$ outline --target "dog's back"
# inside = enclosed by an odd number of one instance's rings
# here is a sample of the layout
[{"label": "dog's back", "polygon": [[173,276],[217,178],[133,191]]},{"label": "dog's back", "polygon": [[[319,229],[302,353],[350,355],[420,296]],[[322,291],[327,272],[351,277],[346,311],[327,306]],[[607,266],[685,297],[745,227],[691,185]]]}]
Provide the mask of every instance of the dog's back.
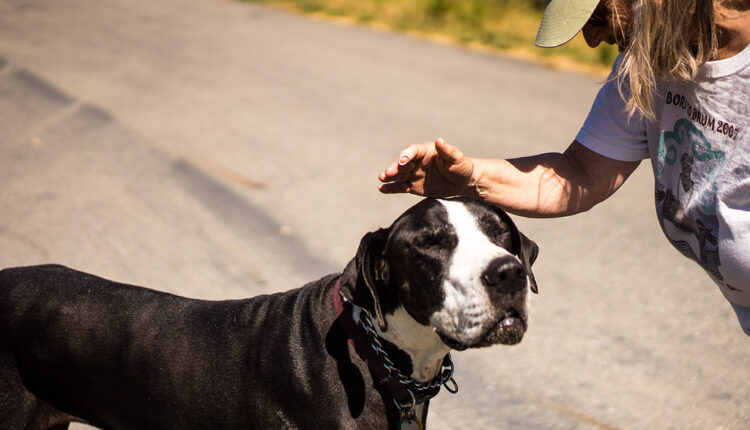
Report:
[{"label": "dog's back", "polygon": [[[348,402],[343,387],[333,387],[325,397],[314,395],[334,381],[320,381],[317,375],[331,374],[322,368],[351,365],[344,335],[333,330],[335,317],[331,301],[331,278],[326,278],[297,290],[245,300],[215,301],[194,300],[135,286],[120,284],[60,266],[38,266],[0,270],[0,386],[0,421],[14,428],[48,428],[53,422],[70,420],[61,410],[103,427],[128,428],[284,428],[306,423],[313,427],[327,423],[309,423],[305,411],[346,406]],[[295,375],[295,385],[285,385],[281,375]],[[313,354],[315,362],[298,361]],[[278,407],[296,401],[296,407]]]}]

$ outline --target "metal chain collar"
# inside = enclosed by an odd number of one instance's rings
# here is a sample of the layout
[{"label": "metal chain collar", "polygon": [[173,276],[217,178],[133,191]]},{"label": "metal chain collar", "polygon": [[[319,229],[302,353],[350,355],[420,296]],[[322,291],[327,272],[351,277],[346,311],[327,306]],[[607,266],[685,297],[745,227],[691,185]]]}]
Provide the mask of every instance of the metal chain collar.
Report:
[{"label": "metal chain collar", "polygon": [[[440,387],[444,386],[450,392],[455,394],[458,390],[458,386],[456,382],[453,378],[454,366],[449,353],[446,356],[441,366],[441,369],[437,376],[430,381],[424,383],[415,380],[408,376],[403,374],[395,365],[384,349],[379,339],[379,336],[374,327],[370,313],[365,308],[360,308],[360,324],[367,336],[371,347],[376,354],[381,360],[384,368],[404,387],[411,397],[410,403],[401,405],[394,397],[394,402],[399,410],[402,421],[414,421],[416,417],[415,409],[417,405],[416,398],[414,394],[415,391],[419,393],[432,391],[436,389],[439,391]],[[453,387],[448,386],[449,381],[452,383]],[[438,393],[428,395],[430,398]]]}]

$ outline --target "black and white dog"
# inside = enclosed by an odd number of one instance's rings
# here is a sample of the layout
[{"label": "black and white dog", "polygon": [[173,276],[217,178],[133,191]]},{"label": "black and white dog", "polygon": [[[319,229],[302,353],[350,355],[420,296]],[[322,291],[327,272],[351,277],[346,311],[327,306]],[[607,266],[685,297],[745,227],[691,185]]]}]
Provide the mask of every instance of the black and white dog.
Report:
[{"label": "black and white dog", "polygon": [[449,350],[519,343],[527,327],[527,294],[537,288],[530,268],[538,252],[535,244],[520,233],[504,211],[468,199],[426,199],[408,210],[389,227],[367,234],[342,275],[330,275],[296,290],[243,300],[205,301],[184,298],[149,289],[116,283],[60,266],[48,265],[0,270],[0,427],[11,429],[66,429],[70,421],[84,421],[104,429],[292,429],[384,429],[425,420],[427,401],[444,385],[453,387]]}]

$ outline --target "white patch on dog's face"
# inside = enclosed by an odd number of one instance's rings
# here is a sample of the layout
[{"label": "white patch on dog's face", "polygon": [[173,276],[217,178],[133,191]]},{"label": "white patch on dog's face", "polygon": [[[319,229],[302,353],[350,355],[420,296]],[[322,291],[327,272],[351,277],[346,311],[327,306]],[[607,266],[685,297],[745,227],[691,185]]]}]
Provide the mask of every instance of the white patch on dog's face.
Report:
[{"label": "white patch on dog's face", "polygon": [[439,200],[447,210],[449,221],[457,235],[458,243],[451,258],[447,277],[443,283],[444,300],[443,307],[432,315],[430,321],[432,326],[443,334],[463,344],[470,345],[478,342],[491,327],[497,323],[497,309],[492,303],[482,277],[490,262],[500,257],[511,255],[507,250],[491,242],[478,226],[474,216],[459,202]]}]

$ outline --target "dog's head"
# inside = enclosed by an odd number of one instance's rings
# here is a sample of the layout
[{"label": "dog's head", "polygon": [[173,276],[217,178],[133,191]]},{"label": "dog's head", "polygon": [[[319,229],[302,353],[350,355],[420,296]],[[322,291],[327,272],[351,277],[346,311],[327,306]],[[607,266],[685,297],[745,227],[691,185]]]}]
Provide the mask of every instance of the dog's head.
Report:
[{"label": "dog's head", "polygon": [[357,255],[343,273],[342,292],[346,299],[370,311],[377,319],[382,332],[387,332],[389,316],[402,309],[416,322],[435,331],[446,346],[459,350],[496,344],[514,344],[520,342],[527,327],[527,296],[529,290],[536,292],[537,288],[531,268],[538,251],[536,244],[520,233],[508,215],[500,209],[471,199],[458,198],[446,200],[426,199],[409,209],[388,228],[369,233],[362,239]]}]

